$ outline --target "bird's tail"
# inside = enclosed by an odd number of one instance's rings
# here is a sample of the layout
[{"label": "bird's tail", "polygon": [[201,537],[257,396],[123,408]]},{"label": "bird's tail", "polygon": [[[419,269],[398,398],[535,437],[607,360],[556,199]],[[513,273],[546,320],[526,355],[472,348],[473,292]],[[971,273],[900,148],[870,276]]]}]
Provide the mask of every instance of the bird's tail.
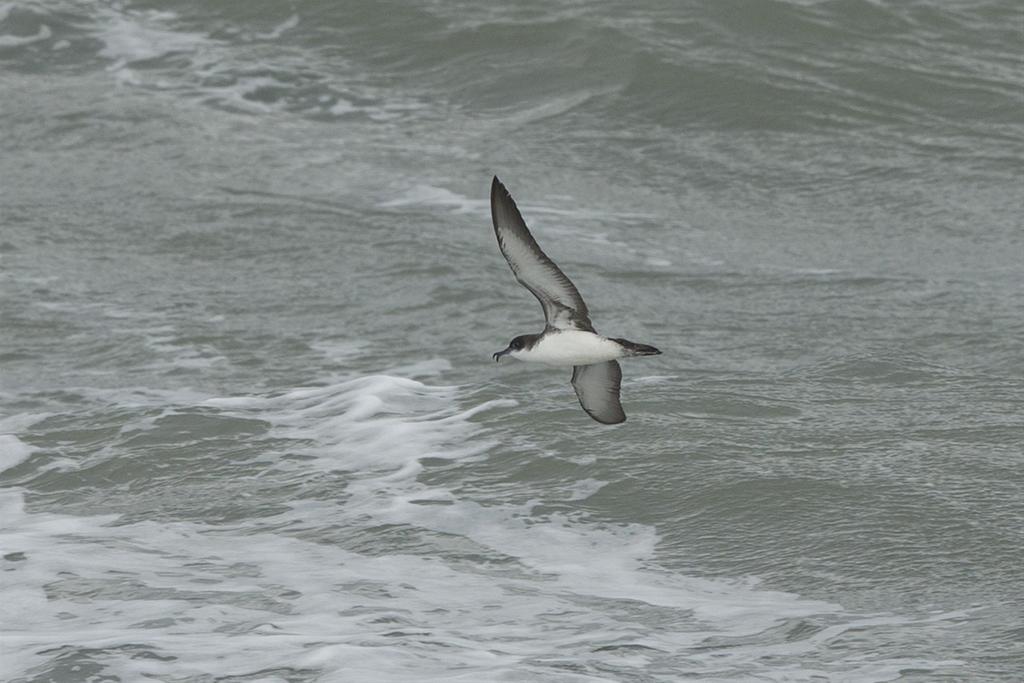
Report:
[{"label": "bird's tail", "polygon": [[658,355],[662,353],[659,349],[649,345],[636,343],[620,338],[611,339],[616,342],[626,349],[626,356],[639,356]]}]

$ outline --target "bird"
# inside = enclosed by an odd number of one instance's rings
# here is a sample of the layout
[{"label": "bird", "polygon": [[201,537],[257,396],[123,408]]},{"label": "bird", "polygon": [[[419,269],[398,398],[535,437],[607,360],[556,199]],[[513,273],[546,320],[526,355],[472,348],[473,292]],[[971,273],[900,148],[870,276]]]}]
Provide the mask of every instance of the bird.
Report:
[{"label": "bird", "polygon": [[490,201],[493,225],[499,248],[509,265],[516,280],[536,297],[542,306],[545,318],[545,328],[540,334],[526,334],[515,336],[504,350],[492,354],[496,363],[505,357],[554,366],[573,366],[571,382],[582,409],[597,422],[609,425],[625,422],[626,418],[620,401],[621,370],[617,358],[658,355],[662,352],[653,346],[633,342],[620,338],[608,338],[597,333],[590,319],[587,305],[574,284],[541,249],[528,228],[513,198],[498,177],[494,176],[491,187]]}]

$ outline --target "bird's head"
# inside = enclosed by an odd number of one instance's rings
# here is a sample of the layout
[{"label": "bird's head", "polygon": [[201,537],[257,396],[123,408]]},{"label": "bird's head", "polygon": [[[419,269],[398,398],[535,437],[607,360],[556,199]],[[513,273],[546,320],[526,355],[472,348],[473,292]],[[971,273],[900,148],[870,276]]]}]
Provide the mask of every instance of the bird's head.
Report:
[{"label": "bird's head", "polygon": [[503,356],[509,356],[515,358],[519,357],[522,353],[530,349],[540,335],[521,335],[512,339],[508,346],[503,350],[493,354],[493,358],[497,363]]}]

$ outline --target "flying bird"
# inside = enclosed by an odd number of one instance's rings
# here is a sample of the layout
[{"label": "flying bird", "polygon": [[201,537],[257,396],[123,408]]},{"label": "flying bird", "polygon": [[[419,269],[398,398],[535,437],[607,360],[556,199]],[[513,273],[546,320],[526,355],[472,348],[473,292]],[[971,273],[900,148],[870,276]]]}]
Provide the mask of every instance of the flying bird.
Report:
[{"label": "flying bird", "polygon": [[609,338],[598,334],[591,323],[587,306],[574,284],[540,248],[528,228],[514,200],[496,175],[492,183],[490,200],[493,224],[499,247],[518,282],[535,296],[543,308],[546,324],[543,333],[515,336],[505,349],[492,355],[496,362],[506,356],[529,362],[537,362],[549,365],[574,367],[571,382],[582,408],[595,420],[604,424],[617,424],[627,420],[620,402],[621,369],[616,359],[628,357],[655,355],[662,353],[657,348],[619,338]]}]

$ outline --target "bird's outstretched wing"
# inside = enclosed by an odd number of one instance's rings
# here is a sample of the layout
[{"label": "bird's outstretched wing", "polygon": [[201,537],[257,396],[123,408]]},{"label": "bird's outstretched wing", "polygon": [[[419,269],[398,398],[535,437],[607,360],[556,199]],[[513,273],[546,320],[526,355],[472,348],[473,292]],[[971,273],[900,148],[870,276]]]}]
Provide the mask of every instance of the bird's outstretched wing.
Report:
[{"label": "bird's outstretched wing", "polygon": [[626,417],[620,402],[621,369],[618,363],[613,361],[574,367],[571,383],[584,410],[595,420],[604,424],[617,424],[625,421]]},{"label": "bird's outstretched wing", "polygon": [[491,212],[497,241],[517,280],[539,300],[543,308],[547,325],[557,329],[573,329],[594,331],[586,305],[574,284],[540,248],[527,227],[513,199],[498,178],[494,176],[491,192]]}]

